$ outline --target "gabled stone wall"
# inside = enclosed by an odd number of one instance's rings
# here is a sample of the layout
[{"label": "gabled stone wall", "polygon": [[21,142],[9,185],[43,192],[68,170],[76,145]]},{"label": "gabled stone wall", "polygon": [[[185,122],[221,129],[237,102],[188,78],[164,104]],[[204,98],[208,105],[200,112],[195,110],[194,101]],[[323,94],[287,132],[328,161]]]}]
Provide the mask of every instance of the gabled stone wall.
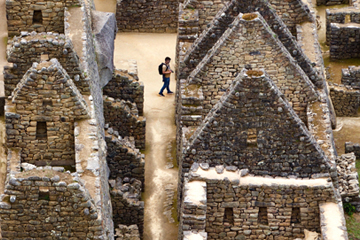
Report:
[{"label": "gabled stone wall", "polygon": [[103,89],[103,94],[115,99],[118,99],[132,102],[136,104],[140,116],[143,116],[144,98],[144,84],[141,82],[139,82],[138,76],[121,70],[115,70],[113,78],[107,84]]},{"label": "gabled stone wall", "polygon": [[20,147],[22,150],[22,161],[38,165],[74,165],[75,161],[74,134],[74,119],[89,118],[87,104],[69,76],[56,59],[52,59],[50,62],[34,63],[33,67],[29,69],[17,86],[11,96],[12,100],[7,102],[7,108],[5,116],[7,133],[6,138],[8,147]]},{"label": "gabled stone wall", "polygon": [[197,129],[186,137],[187,141],[183,141],[179,151],[180,181],[183,181],[184,174],[188,172],[192,163],[207,163],[211,166],[222,164],[244,168],[248,168],[250,172],[259,175],[285,176],[294,175],[299,177],[324,176],[329,176],[330,165],[323,151],[312,136],[273,82],[265,75],[258,77],[245,75],[241,72],[227,92],[215,106]]},{"label": "gabled stone wall", "polygon": [[144,180],[145,168],[144,170],[145,163],[144,156],[139,150],[135,148],[135,144],[128,139],[121,139],[116,131],[115,133],[112,128],[108,128],[106,134],[105,138],[107,146],[107,163],[110,170],[110,174],[109,179],[115,179],[119,177],[123,179],[125,177],[138,179],[141,183],[144,189]]},{"label": "gabled stone wall", "polygon": [[226,31],[202,60],[190,75],[187,83],[196,85],[200,83],[204,96],[204,114],[206,115],[217,102],[221,95],[225,93],[227,89],[234,80],[236,75],[244,68],[264,68],[275,83],[286,97],[288,101],[292,103],[293,109],[306,124],[306,105],[317,98],[315,87],[310,80],[279,41],[264,20],[260,15],[255,14],[255,19],[248,21],[242,18],[247,15],[240,14],[234,21],[231,28]]},{"label": "gabled stone wall", "polygon": [[[78,0],[62,0],[58,1],[42,0],[41,1],[35,0],[24,1],[10,0],[6,0],[6,9],[8,29],[8,35],[11,37],[15,35],[20,35],[20,31],[24,31],[51,32],[64,33],[64,11],[65,7],[70,7],[73,5],[78,5],[80,4]],[[36,16],[34,17],[34,11],[38,11],[41,16],[41,21],[40,19],[36,20]]]},{"label": "gabled stone wall", "polygon": [[184,57],[180,61],[180,69],[178,79],[187,78],[190,73],[198,64],[206,54],[211,47],[216,43],[225,31],[235,19],[240,12],[245,13],[256,11],[260,13],[271,29],[277,36],[281,42],[295,60],[315,85],[319,87],[323,85],[323,79],[312,66],[312,63],[303,52],[302,49],[294,39],[288,28],[277,14],[270,4],[265,0],[254,0],[251,2],[240,2],[236,0],[233,0],[221,10],[218,13],[208,25],[207,29],[203,31],[199,37],[187,51]]},{"label": "gabled stone wall", "polygon": [[177,0],[160,0],[162,1],[152,0],[145,1],[137,0],[117,0],[116,12],[116,16],[117,24],[119,31],[124,32],[132,31],[139,32],[155,32],[159,33],[164,32],[177,32],[177,28],[179,9],[178,11],[179,1]]},{"label": "gabled stone wall", "polygon": [[115,100],[104,95],[104,115],[106,123],[112,128],[119,133],[120,137],[134,137],[135,141],[135,147],[141,149],[145,149],[145,132],[146,120],[143,116],[138,116],[138,112],[135,104],[128,101],[121,100]]},{"label": "gabled stone wall", "polygon": [[30,33],[23,33],[21,37],[15,37],[8,46],[7,53],[8,62],[14,65],[11,67],[5,66],[4,70],[5,92],[6,96],[10,96],[12,91],[26,72],[32,65],[35,61],[39,63],[42,60],[49,60],[53,58],[56,58],[74,81],[75,84],[82,94],[89,95],[90,91],[89,83],[85,77],[86,73],[81,71],[79,59],[73,47],[72,41],[63,34],[53,33],[37,33],[34,32]]}]

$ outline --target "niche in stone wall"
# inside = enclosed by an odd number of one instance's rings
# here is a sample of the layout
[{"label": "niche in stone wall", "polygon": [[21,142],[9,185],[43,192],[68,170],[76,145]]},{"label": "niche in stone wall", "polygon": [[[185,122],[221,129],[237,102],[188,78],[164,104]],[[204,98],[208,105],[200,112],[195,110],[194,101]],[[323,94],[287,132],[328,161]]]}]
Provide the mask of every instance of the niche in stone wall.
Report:
[{"label": "niche in stone wall", "polygon": [[49,192],[49,188],[45,187],[39,187],[39,195],[38,200],[45,200],[49,201],[50,199]]},{"label": "niche in stone wall", "polygon": [[54,106],[53,105],[52,100],[43,100],[43,107],[45,107],[45,108],[49,106],[50,107]]},{"label": "niche in stone wall", "polygon": [[268,218],[267,207],[259,207],[258,218],[258,224],[268,225]]},{"label": "niche in stone wall", "polygon": [[291,222],[292,223],[301,223],[300,212],[300,208],[298,207],[294,207],[293,209],[292,207]]},{"label": "niche in stone wall", "polygon": [[256,128],[252,128],[247,130],[247,147],[252,148],[257,148],[257,132]]},{"label": "niche in stone wall", "polygon": [[36,139],[39,140],[47,140],[47,127],[46,122],[37,122],[36,131]]},{"label": "niche in stone wall", "polygon": [[41,10],[34,10],[33,15],[33,24],[41,24],[43,23],[43,19],[42,12]]},{"label": "niche in stone wall", "polygon": [[225,208],[224,215],[224,224],[227,225],[233,226],[234,225],[234,221],[233,208]]}]

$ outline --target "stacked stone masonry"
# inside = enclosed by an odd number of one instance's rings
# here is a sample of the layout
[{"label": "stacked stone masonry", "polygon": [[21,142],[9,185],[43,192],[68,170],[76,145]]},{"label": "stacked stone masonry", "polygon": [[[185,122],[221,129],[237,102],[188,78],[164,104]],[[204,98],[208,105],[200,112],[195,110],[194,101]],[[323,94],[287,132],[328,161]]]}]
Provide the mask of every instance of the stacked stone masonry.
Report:
[{"label": "stacked stone masonry", "polygon": [[360,145],[359,143],[347,142],[345,144],[345,153],[352,153],[352,151],[355,155],[357,159],[360,159]]},{"label": "stacked stone masonry", "polygon": [[[195,233],[207,232],[207,239],[277,239],[287,239],[304,238],[304,229],[321,233],[321,223],[319,205],[323,203],[337,204],[335,190],[332,185],[325,179],[294,179],[246,176],[248,170],[228,167],[226,169],[221,165],[211,168],[206,163],[199,166],[193,166],[184,188],[185,203],[181,209],[179,239],[183,239],[183,232],[188,231]],[[345,219],[337,214],[333,219],[339,219],[341,225],[336,227],[344,227]],[[344,236],[336,239],[348,239]],[[345,230],[340,233],[346,235]]]},{"label": "stacked stone masonry", "polygon": [[139,116],[136,104],[128,101],[120,100],[119,99],[115,100],[112,98],[104,96],[104,115],[106,123],[114,130],[118,132],[121,137],[134,137],[135,141],[135,147],[141,149],[145,149],[145,131],[146,121],[145,117]]},{"label": "stacked stone masonry", "polygon": [[62,173],[51,170],[40,170],[43,176],[39,177],[39,172],[32,170],[28,172],[23,172],[9,178],[5,187],[5,196],[0,203],[0,208],[2,239],[6,240],[15,239],[52,239],[60,237],[77,240],[89,238],[90,239],[100,239],[103,230],[101,223],[98,219],[98,212],[94,202],[87,191],[82,184],[68,173]]},{"label": "stacked stone masonry", "polygon": [[40,1],[36,0],[22,1],[10,0],[6,0],[6,11],[7,17],[8,35],[11,37],[16,35],[20,35],[20,31],[26,31],[30,32],[34,31],[41,32],[49,32],[64,33],[64,13],[65,7],[69,7],[80,4],[80,0],[62,0],[58,1],[42,0]]},{"label": "stacked stone masonry", "polygon": [[338,157],[337,160],[337,170],[339,178],[339,190],[342,197],[344,197],[355,196],[355,197],[359,196],[359,183],[358,176],[355,165],[356,161],[356,158],[354,153],[347,153],[349,154],[344,154]]},{"label": "stacked stone masonry", "polygon": [[139,180],[132,178],[130,179],[126,177],[125,179],[118,178],[115,180],[110,180],[110,185],[112,188],[111,193],[110,191],[113,210],[113,217],[114,225],[124,224],[128,226],[136,224],[139,229],[140,236],[142,236],[144,227],[144,202],[140,201],[141,195],[141,183]]},{"label": "stacked stone masonry", "polygon": [[34,63],[33,67],[29,69],[15,89],[8,104],[5,116],[6,120],[7,142],[7,147],[20,147],[22,150],[22,161],[42,165],[48,164],[55,165],[73,165],[75,160],[74,137],[74,119],[89,118],[87,104],[69,76],[56,59],[52,59],[50,62]]},{"label": "stacked stone masonry", "polygon": [[[227,30],[189,76],[189,84],[201,84],[205,99],[203,105],[205,115],[214,107],[221,95],[225,93],[230,84],[234,79],[236,74],[244,67],[251,68],[265,68],[269,75],[293,105],[293,108],[303,121],[306,122],[306,107],[307,103],[316,99],[317,97],[314,86],[306,75],[293,59],[288,52],[279,41],[274,37],[272,32],[268,30],[268,26],[261,16],[253,20],[249,21],[242,19],[242,13],[232,23],[233,27]],[[244,37],[243,31],[247,33]],[[234,40],[240,37],[240,40]],[[266,61],[262,60],[266,57]],[[302,86],[300,88],[299,81]]]},{"label": "stacked stone masonry", "polygon": [[336,9],[338,8],[332,9],[327,9],[326,12],[326,42],[330,44],[330,39],[332,34],[331,29],[331,23],[347,24],[350,23],[360,23],[360,10],[354,7],[346,7],[348,8],[344,8]]},{"label": "stacked stone masonry", "polygon": [[342,69],[342,75],[341,82],[342,84],[350,86],[355,89],[360,89],[360,68],[355,66],[349,66],[348,68],[344,69]]},{"label": "stacked stone masonry", "polygon": [[336,116],[340,117],[345,116],[351,116],[353,117],[358,115],[358,111],[360,102],[360,91],[352,89],[350,86],[334,84],[329,84],[330,92],[330,96],[335,110]]},{"label": "stacked stone masonry", "polygon": [[115,99],[119,99],[136,103],[137,108],[140,116],[143,116],[144,98],[144,83],[137,81],[139,80],[137,75],[120,70],[116,70],[112,79],[103,89],[103,94]]},{"label": "stacked stone masonry", "polygon": [[116,12],[116,16],[117,24],[119,31],[124,32],[134,31],[137,32],[153,32],[160,33],[167,32],[173,33],[177,31],[178,20],[179,12],[179,0],[160,0],[162,1],[150,0],[145,1],[137,0],[117,0]]},{"label": "stacked stone masonry", "polygon": [[7,59],[9,63],[12,63],[13,67],[5,66],[4,70],[5,92],[6,96],[10,96],[12,91],[28,69],[32,66],[33,62],[41,62],[41,60],[49,60],[53,58],[57,59],[71,77],[82,94],[89,95],[90,93],[89,83],[85,78],[80,68],[79,59],[73,47],[71,40],[62,34],[54,33],[38,33],[34,32],[30,33],[24,32],[21,37],[15,37],[8,46],[7,53]]},{"label": "stacked stone masonry", "polygon": [[110,179],[115,179],[119,177],[123,179],[125,177],[138,179],[144,187],[144,175],[145,169],[144,167],[145,163],[144,156],[139,150],[135,148],[135,144],[128,139],[121,139],[118,133],[114,133],[112,128],[108,128],[106,133],[107,133],[105,140],[107,145],[107,163],[110,170]]}]

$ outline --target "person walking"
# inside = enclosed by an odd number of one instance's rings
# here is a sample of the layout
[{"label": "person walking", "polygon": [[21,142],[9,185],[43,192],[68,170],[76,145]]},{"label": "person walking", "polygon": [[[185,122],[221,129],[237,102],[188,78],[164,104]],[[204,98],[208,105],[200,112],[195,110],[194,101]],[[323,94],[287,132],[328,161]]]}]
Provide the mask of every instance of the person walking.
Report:
[{"label": "person walking", "polygon": [[163,85],[159,93],[159,95],[165,97],[163,93],[163,92],[165,89],[166,88],[168,94],[174,93],[170,90],[169,86],[170,82],[170,76],[172,72],[173,74],[173,70],[171,70],[170,65],[169,66],[171,60],[170,57],[166,57],[165,59],[165,63],[162,64],[162,75],[164,84]]}]

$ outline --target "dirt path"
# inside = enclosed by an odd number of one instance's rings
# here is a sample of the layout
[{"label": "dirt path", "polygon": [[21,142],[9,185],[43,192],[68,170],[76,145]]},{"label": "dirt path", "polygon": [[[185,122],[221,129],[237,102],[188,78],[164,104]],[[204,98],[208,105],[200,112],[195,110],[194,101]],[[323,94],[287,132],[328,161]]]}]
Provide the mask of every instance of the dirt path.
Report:
[{"label": "dirt path", "polygon": [[[115,66],[119,65],[122,59],[136,59],[138,64],[139,79],[145,84],[145,95],[144,114],[147,120],[146,126],[145,191],[144,195],[145,203],[145,223],[144,240],[168,240],[177,239],[177,225],[170,223],[168,217],[163,214],[165,210],[164,205],[165,200],[172,197],[172,191],[176,190],[178,173],[176,168],[168,169],[166,167],[170,157],[169,150],[171,143],[175,141],[175,131],[174,116],[175,108],[174,95],[167,95],[165,90],[165,97],[160,97],[158,93],[162,85],[161,77],[157,71],[158,65],[162,62],[166,56],[172,57],[171,67],[174,69],[176,34],[157,34],[121,33],[117,35],[115,46]],[[175,92],[175,83],[173,74],[171,77],[170,89]]]},{"label": "dirt path", "polygon": [[0,0],[0,97],[5,95],[4,90],[3,70],[4,66],[8,64],[6,58],[6,47],[8,38],[7,37],[7,25],[6,12],[6,8],[5,4],[6,0]]}]

